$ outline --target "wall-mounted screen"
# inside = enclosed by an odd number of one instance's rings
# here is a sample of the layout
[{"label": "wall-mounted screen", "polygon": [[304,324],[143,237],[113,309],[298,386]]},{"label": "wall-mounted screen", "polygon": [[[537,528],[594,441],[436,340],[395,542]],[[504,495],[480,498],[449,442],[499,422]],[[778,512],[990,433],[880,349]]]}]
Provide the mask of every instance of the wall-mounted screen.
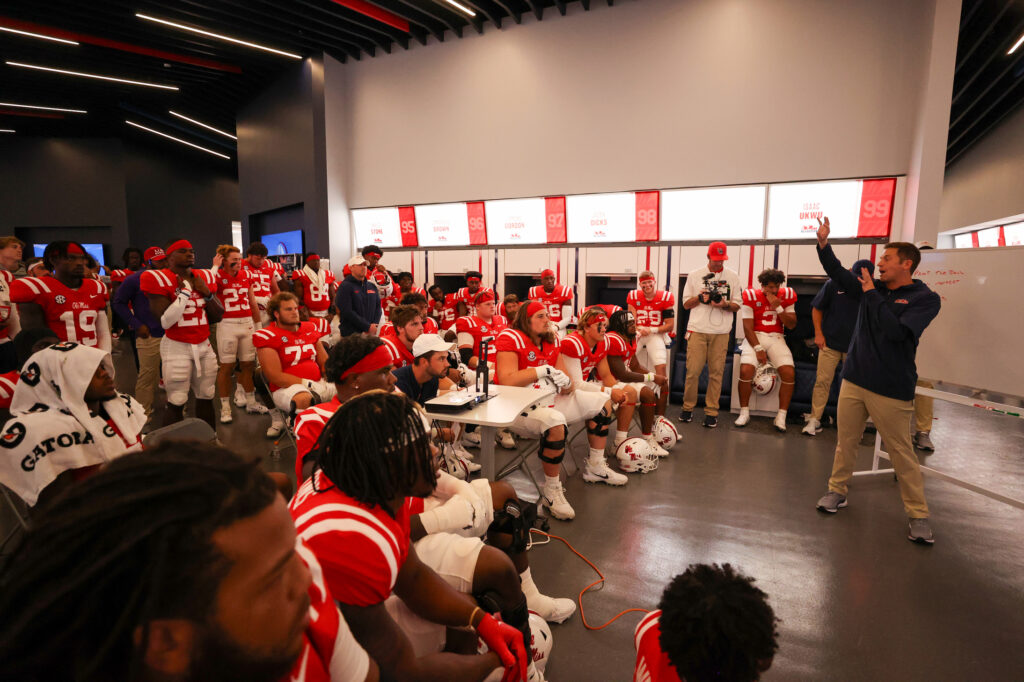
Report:
[{"label": "wall-mounted screen", "polygon": [[547,216],[544,198],[529,198],[491,201],[485,202],[488,243],[492,245],[516,245],[543,244],[547,242]]},{"label": "wall-mounted screen", "polygon": [[283,232],[263,235],[260,240],[267,248],[271,256],[277,255],[294,254],[303,254],[303,234],[301,229]]},{"label": "wall-mounted screen", "polygon": [[465,203],[454,203],[422,205],[415,206],[415,219],[419,246],[424,247],[449,246],[470,246],[470,238],[467,208]]},{"label": "wall-mounted screen", "polygon": [[954,235],[954,244],[955,248],[973,248],[973,242],[972,233],[967,232]]},{"label": "wall-mounted screen", "polygon": [[758,240],[763,237],[764,215],[767,186],[753,186],[661,191],[661,240],[666,241],[707,241],[711,239],[732,240]]},{"label": "wall-mounted screen", "polygon": [[398,207],[362,209],[352,211],[353,228],[355,233],[357,249],[370,245],[375,245],[385,248],[394,248],[402,246],[402,233]]},{"label": "wall-mounted screen", "polygon": [[1000,246],[1000,232],[1001,228],[997,226],[997,227],[988,228],[977,231],[978,241],[978,247],[995,247]]},{"label": "wall-mounted screen", "polygon": [[890,232],[896,180],[891,178],[872,180],[860,180],[775,184],[769,186],[767,227],[765,237],[771,240],[814,240],[819,218],[829,216],[832,238],[886,238]]},{"label": "wall-mounted screen", "polygon": [[1024,245],[1024,223],[1014,223],[1016,224],[1006,225],[1003,229],[1004,231],[1005,245],[1010,246]]},{"label": "wall-mounted screen", "polygon": [[567,235],[569,243],[636,242],[636,201],[634,192],[617,193],[566,196],[566,205]]},{"label": "wall-mounted screen", "polygon": [[[82,245],[85,250],[96,259],[99,264],[106,266],[104,254],[104,245],[101,243],[83,243]],[[33,244],[33,255],[41,258],[47,245],[45,244]]]}]

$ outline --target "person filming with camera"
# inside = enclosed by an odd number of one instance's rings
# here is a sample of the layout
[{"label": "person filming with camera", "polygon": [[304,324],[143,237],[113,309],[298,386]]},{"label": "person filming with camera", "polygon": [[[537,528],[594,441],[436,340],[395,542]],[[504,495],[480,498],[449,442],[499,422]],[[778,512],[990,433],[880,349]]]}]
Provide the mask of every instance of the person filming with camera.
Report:
[{"label": "person filming with camera", "polygon": [[689,311],[686,335],[686,375],[683,404],[680,419],[684,423],[692,422],[692,414],[697,402],[699,378],[704,366],[708,366],[709,375],[706,393],[703,427],[716,428],[722,380],[735,313],[741,308],[741,286],[737,271],[723,267],[728,258],[726,243],[718,241],[708,245],[708,265],[688,273],[682,295],[683,308]]}]

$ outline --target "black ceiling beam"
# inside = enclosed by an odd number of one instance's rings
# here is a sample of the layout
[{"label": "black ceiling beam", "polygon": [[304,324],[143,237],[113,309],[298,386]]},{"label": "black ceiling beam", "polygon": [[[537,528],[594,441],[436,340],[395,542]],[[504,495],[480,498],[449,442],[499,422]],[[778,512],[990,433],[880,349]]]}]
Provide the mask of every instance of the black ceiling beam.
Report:
[{"label": "black ceiling beam", "polygon": [[954,75],[959,72],[969,59],[985,40],[995,27],[1006,12],[1015,4],[1015,0],[1008,0],[1003,7],[985,29],[979,33],[978,37],[962,57],[958,56],[957,62],[955,66]]},{"label": "black ceiling beam", "polygon": [[459,0],[471,8],[482,14],[493,24],[500,29],[502,17],[493,13],[487,9],[479,2],[472,2],[469,0]]},{"label": "black ceiling beam", "polygon": [[[1002,78],[1020,63],[1024,57],[1024,51],[1021,51],[1016,58],[1009,62],[995,78],[991,78],[988,84],[956,117],[949,125],[951,131],[985,96],[991,89],[997,85]],[[1013,88],[1017,84],[1015,83],[1005,90],[1004,94]],[[979,117],[974,117],[976,122]]]},{"label": "black ceiling beam", "polygon": [[521,12],[517,11],[513,11],[510,6],[500,0],[494,0],[495,4],[499,5],[506,13],[508,16],[512,17],[513,21],[517,24],[521,24]]},{"label": "black ceiling beam", "polygon": [[444,14],[435,14],[407,0],[396,0],[401,4],[416,10],[446,26],[459,38],[461,38],[463,26],[457,26],[446,19]]},{"label": "black ceiling beam", "polygon": [[[289,17],[295,17],[291,23],[302,32],[307,28],[299,22],[303,20],[314,23],[323,29],[317,30],[317,34],[333,38],[337,33],[355,37],[350,39],[361,45],[363,50],[371,53],[373,45],[390,54],[392,40],[385,33],[386,39],[382,39],[370,32],[362,33],[357,33],[348,29],[342,28],[323,19],[316,18],[309,14],[298,14],[290,10],[285,10],[282,5],[274,7],[280,7],[279,11],[287,12]],[[302,2],[303,5],[311,9],[316,7],[308,3]],[[302,0],[291,0],[292,3],[298,3]],[[366,49],[365,43],[369,44],[372,48]],[[330,15],[335,19],[341,19],[336,15]]]},{"label": "black ceiling beam", "polygon": [[[331,17],[341,22],[354,25],[364,30],[384,36],[391,42],[397,42],[403,49],[408,49],[409,41],[409,34],[397,29],[372,19],[367,20],[364,15],[349,9],[341,5],[335,5],[328,9],[307,0],[293,0],[293,1],[317,13]],[[349,31],[345,28],[339,28],[336,30]],[[390,53],[390,48],[385,48],[386,52]],[[271,5],[277,6],[276,2]]]},{"label": "black ceiling beam", "polygon": [[[406,8],[405,12],[395,8],[391,5],[384,6],[380,1],[374,3],[404,19],[410,23],[410,29],[415,24],[434,37],[439,42],[443,42],[444,38],[444,24],[441,19],[417,6],[403,0],[392,0],[396,3],[399,3]],[[412,10],[428,17],[432,24],[425,23],[418,19],[413,19],[408,10]],[[425,34],[420,42],[425,45]],[[417,34],[413,34],[415,38]]]},{"label": "black ceiling beam", "polygon": [[237,151],[237,144],[227,138],[207,132],[194,126],[190,126],[185,122],[150,112],[122,101],[119,106],[123,111],[159,124],[168,128],[174,129],[182,133],[233,152]]},{"label": "black ceiling beam", "polygon": [[566,16],[566,4],[565,0],[555,0],[555,4],[561,16]]},{"label": "black ceiling beam", "polygon": [[[957,88],[953,95],[951,106],[955,106],[957,102],[974,82],[985,70],[997,56],[1006,56],[1004,50],[992,50],[984,63],[976,69],[967,82]],[[1024,22],[1020,22],[1015,28],[1010,41],[1014,42],[1024,29]]]},{"label": "black ceiling beam", "polygon": [[539,21],[543,19],[543,7],[542,0],[525,0],[537,19]]},{"label": "black ceiling beam", "polygon": [[947,151],[963,138],[999,104],[1008,96],[1020,85],[1022,81],[1018,80],[1013,85],[1006,89],[980,114],[974,117],[970,124],[953,140],[947,144]]},{"label": "black ceiling beam", "polygon": [[970,5],[969,7],[965,7],[966,11],[963,11],[959,27],[959,32],[962,33],[967,25],[968,25],[983,3],[979,0],[972,3],[964,3]]},{"label": "black ceiling beam", "polygon": [[[1008,116],[1016,111],[1024,100],[1024,98],[1019,98],[1015,105],[1008,107],[988,125],[977,134],[971,140],[950,156],[948,156],[944,167],[948,168],[961,156],[969,150],[976,143],[986,135]],[[948,155],[952,146],[946,149]]]}]

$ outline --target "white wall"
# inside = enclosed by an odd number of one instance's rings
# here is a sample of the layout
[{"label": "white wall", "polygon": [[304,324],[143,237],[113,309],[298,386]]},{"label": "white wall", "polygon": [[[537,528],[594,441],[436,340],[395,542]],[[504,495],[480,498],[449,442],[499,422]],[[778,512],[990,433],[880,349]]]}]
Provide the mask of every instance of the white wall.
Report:
[{"label": "white wall", "polygon": [[944,231],[1024,213],[1024,193],[1021,182],[1024,177],[1024,108],[1020,108],[1009,116],[961,157],[947,170],[942,197],[939,230]]},{"label": "white wall", "polygon": [[932,38],[933,0],[860,0],[856,2],[823,2],[819,0],[626,0],[611,7],[596,2],[588,13],[575,3],[567,16],[525,23],[466,37],[344,65],[344,79],[332,80],[329,68],[325,89],[344,88],[349,130],[349,205],[355,207],[553,194],[908,173]]}]

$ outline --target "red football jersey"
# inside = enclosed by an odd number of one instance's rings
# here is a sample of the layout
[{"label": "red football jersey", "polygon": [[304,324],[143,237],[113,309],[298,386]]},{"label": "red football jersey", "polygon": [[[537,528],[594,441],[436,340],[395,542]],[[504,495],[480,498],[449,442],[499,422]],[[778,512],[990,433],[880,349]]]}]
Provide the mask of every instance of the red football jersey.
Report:
[{"label": "red football jersey", "polygon": [[387,297],[382,297],[382,306],[386,315],[390,315],[390,309],[401,304],[401,300],[406,294],[417,293],[424,296],[430,302],[431,300],[423,289],[419,287],[414,286],[408,291],[402,291],[396,289],[392,295]]},{"label": "red football jersey", "polygon": [[34,303],[42,307],[47,325],[60,339],[94,347],[98,345],[96,322],[98,314],[105,311],[109,294],[106,286],[99,280],[84,278],[79,289],[75,290],[67,287],[50,274],[41,278],[27,277],[14,280],[10,286],[10,301],[17,303]]},{"label": "red football jersey", "polygon": [[331,401],[310,407],[300,412],[296,416],[294,430],[296,441],[296,481],[303,481],[302,472],[303,459],[311,452],[327,423],[341,405],[336,397]]},{"label": "red football jersey", "polygon": [[[423,327],[423,333],[430,334],[437,334],[439,330],[436,321],[429,316],[424,318]],[[388,321],[380,326],[378,336],[382,337],[386,336],[397,337],[397,333],[392,322]]]},{"label": "red football jersey", "polygon": [[456,334],[468,333],[473,337],[472,352],[473,356],[480,357],[480,349],[482,340],[486,338],[491,339],[490,350],[487,358],[483,358],[484,361],[494,360],[494,338],[503,330],[509,327],[508,319],[500,315],[494,315],[489,323],[479,316],[466,316],[456,319]]},{"label": "red football jersey", "polygon": [[[560,353],[559,347],[542,340],[540,347],[532,343],[528,336],[516,329],[505,329],[495,338],[494,347],[496,352],[514,352],[518,356],[518,370],[545,365],[555,366]],[[497,373],[492,378],[493,383],[497,383]]]},{"label": "red football jersey", "polygon": [[556,323],[562,321],[562,309],[564,305],[571,303],[573,297],[571,289],[564,285],[560,285],[556,284],[552,292],[547,294],[542,285],[537,285],[530,288],[528,292],[528,299],[532,301],[537,301],[543,303],[547,308],[550,319]]},{"label": "red football jersey", "polygon": [[[283,372],[300,378],[316,381],[321,380],[321,372],[317,360],[316,344],[320,339],[319,333],[312,322],[301,322],[297,332],[281,328],[277,323],[272,323],[253,333],[253,343],[256,348],[271,348],[277,351]],[[278,387],[270,383],[270,390],[275,391]]]},{"label": "red football jersey", "polygon": [[497,299],[495,291],[490,287],[481,287],[474,293],[470,293],[468,287],[461,287],[455,295],[455,300],[464,302],[468,310],[467,315],[471,316],[476,314],[476,311],[474,302],[476,297],[481,293],[488,292]]},{"label": "red football jersey", "polygon": [[303,304],[311,311],[326,311],[330,306],[329,287],[336,279],[331,271],[321,271],[322,282],[318,285],[313,282],[304,270],[293,270],[292,279],[303,284]]},{"label": "red football jersey", "polygon": [[385,337],[381,337],[385,347],[391,356],[395,370],[396,369],[414,364],[414,357],[411,352],[395,335]]},{"label": "red football jersey", "polygon": [[[763,290],[759,289],[745,289],[742,293],[743,305],[753,312],[754,332],[773,333],[783,334],[784,327],[775,310],[770,308]],[[780,287],[777,295],[785,312],[794,312],[797,295],[794,289],[787,287]],[[743,316],[748,317],[749,313]]]},{"label": "red football jersey", "polygon": [[671,663],[666,653],[661,649],[659,641],[660,635],[660,610],[656,610],[644,617],[636,627],[634,638],[634,643],[637,654],[633,682],[680,682],[680,678],[675,668]]},{"label": "red football jersey", "polygon": [[581,364],[582,375],[584,380],[589,380],[591,374],[600,362],[609,354],[609,342],[607,336],[593,348],[589,348],[581,333],[573,332],[565,337],[561,343],[560,352],[567,357],[578,359]]},{"label": "red football jersey", "polygon": [[111,272],[110,277],[111,284],[121,283],[129,276],[135,272],[135,271],[128,269],[116,269]]},{"label": "red football jersey", "polygon": [[[186,343],[197,344],[207,340],[210,334],[208,319],[205,310],[206,302],[203,296],[193,288],[182,317],[169,329],[165,329],[166,336],[173,340]],[[144,293],[163,296],[174,302],[178,285],[177,274],[167,268],[159,270],[147,270],[141,275],[140,288]],[[217,283],[213,274],[208,270],[193,269],[193,277],[200,276],[212,293],[216,291]]]},{"label": "red football jersey", "polygon": [[[14,309],[10,301],[10,286],[14,279],[14,274],[3,268],[0,268],[0,322],[7,322],[10,318]],[[0,329],[0,339],[10,338],[10,330],[8,325],[4,324]]]},{"label": "red football jersey", "polygon": [[0,408],[9,410],[12,402],[15,389],[20,377],[20,371],[17,370],[0,375]]},{"label": "red football jersey", "polygon": [[627,294],[627,305],[635,310],[636,326],[641,327],[657,327],[663,324],[667,318],[674,317],[674,308],[675,304],[674,297],[670,292],[662,290],[656,290],[653,298],[648,299],[641,289],[635,289]]},{"label": "red football jersey", "polygon": [[242,261],[242,269],[249,273],[252,278],[254,285],[254,296],[258,298],[265,298],[271,296],[270,282],[280,280],[283,268],[277,263],[266,259],[258,269],[251,265],[247,259]]},{"label": "red football jersey", "polygon": [[326,318],[312,316],[309,322],[314,325],[314,327],[321,341],[332,333],[330,323]]},{"label": "red football jersey", "polygon": [[409,512],[408,505],[402,505],[394,518],[384,509],[363,504],[348,496],[334,485],[321,471],[305,481],[289,505],[299,536],[313,551],[322,567],[326,584],[334,599],[341,603],[363,607],[382,603],[390,595],[409,551],[410,540]]},{"label": "red football jersey", "polygon": [[610,319],[611,315],[616,312],[622,310],[622,307],[612,304],[595,304],[587,307],[589,308],[599,308],[605,312],[606,316]]},{"label": "red football jersey", "polygon": [[225,268],[217,269],[216,275],[217,287],[216,294],[224,310],[223,317],[231,319],[246,318],[251,318],[252,314],[248,296],[249,288],[253,283],[253,277],[250,270],[240,269],[235,277],[231,277]]},{"label": "red football jersey", "polygon": [[455,323],[458,316],[457,307],[460,300],[456,295],[446,293],[444,302],[439,312],[440,328],[446,330],[450,329]]},{"label": "red football jersey", "polygon": [[615,332],[608,332],[606,335],[606,341],[608,345],[608,350],[607,355],[612,356],[622,357],[625,365],[628,369],[631,360],[636,353],[637,347],[635,340],[631,343],[623,336]]}]

